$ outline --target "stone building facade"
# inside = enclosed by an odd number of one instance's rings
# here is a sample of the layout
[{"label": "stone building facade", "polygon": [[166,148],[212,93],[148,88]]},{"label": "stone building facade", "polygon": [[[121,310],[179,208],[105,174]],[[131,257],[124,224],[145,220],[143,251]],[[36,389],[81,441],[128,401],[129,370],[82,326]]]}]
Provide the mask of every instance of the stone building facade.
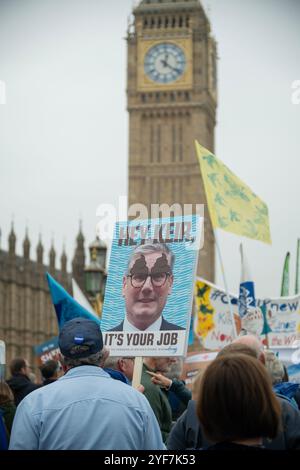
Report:
[{"label": "stone building facade", "polygon": [[19,356],[27,358],[33,366],[35,365],[34,346],[38,345],[57,335],[58,331],[56,315],[50,296],[45,274],[47,271],[71,293],[71,281],[72,275],[80,287],[84,292],[84,270],[85,266],[84,243],[84,238],[80,227],[76,242],[76,247],[72,265],[72,273],[67,273],[67,257],[64,250],[60,258],[60,269],[56,269],[56,253],[52,244],[49,254],[49,265],[44,262],[44,249],[40,238],[36,251],[36,261],[32,260],[30,256],[31,245],[27,233],[23,242],[23,256],[17,256],[16,251],[16,236],[12,227],[9,237],[9,248],[8,252],[0,250],[0,339],[5,341],[6,347],[6,361],[7,365],[12,358]]},{"label": "stone building facade", "polygon": [[217,50],[216,43],[210,32],[210,23],[199,0],[142,0],[133,11],[134,19],[128,30],[127,41],[128,46],[127,95],[129,118],[129,205],[140,203],[146,205],[149,212],[151,204],[205,204],[205,231],[204,248],[200,251],[198,273],[209,280],[214,281],[214,237],[207,209],[206,201],[194,144],[195,138],[210,151],[214,151],[214,130],[216,122],[217,94],[217,81],[216,72]]}]

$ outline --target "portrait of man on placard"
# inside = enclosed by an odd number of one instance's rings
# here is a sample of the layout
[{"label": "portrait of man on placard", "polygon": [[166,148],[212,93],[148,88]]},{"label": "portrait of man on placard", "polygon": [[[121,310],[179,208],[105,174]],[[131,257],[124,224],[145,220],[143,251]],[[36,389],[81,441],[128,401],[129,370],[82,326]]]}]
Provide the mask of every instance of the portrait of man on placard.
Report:
[{"label": "portrait of man on placard", "polygon": [[152,243],[150,242],[136,247],[129,258],[126,271],[123,276],[122,287],[122,293],[125,303],[125,309],[126,313],[123,321],[108,331],[151,331],[174,330],[183,330],[183,328],[166,320],[163,315],[163,311],[167,301],[168,297],[172,292],[174,277],[173,272],[175,256],[171,249],[165,243]]}]

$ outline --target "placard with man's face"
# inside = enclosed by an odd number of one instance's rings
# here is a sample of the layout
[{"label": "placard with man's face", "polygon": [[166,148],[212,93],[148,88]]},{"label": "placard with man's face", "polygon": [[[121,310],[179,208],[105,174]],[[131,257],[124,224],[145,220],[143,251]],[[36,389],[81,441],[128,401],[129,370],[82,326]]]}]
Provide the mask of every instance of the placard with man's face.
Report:
[{"label": "placard with man's face", "polygon": [[196,246],[201,237],[202,219],[191,216],[181,218],[117,223],[112,248],[103,311],[101,328],[104,333],[105,343],[113,355],[158,356],[183,355],[186,348],[186,332],[189,327],[194,280],[198,254]]}]

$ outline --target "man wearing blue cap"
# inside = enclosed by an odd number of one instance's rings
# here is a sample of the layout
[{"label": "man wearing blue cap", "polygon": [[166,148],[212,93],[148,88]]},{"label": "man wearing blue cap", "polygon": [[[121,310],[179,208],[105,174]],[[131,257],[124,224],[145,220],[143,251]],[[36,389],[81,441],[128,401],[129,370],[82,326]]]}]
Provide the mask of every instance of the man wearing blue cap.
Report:
[{"label": "man wearing blue cap", "polygon": [[116,450],[165,449],[156,418],[146,398],[139,392],[128,385],[113,379],[101,368],[108,354],[103,345],[102,333],[98,324],[94,320],[78,317],[64,323],[59,336],[59,345],[63,358],[64,367],[66,371],[65,375],[46,387],[40,388],[26,397],[19,406],[15,418],[11,435],[10,449],[27,450]]}]

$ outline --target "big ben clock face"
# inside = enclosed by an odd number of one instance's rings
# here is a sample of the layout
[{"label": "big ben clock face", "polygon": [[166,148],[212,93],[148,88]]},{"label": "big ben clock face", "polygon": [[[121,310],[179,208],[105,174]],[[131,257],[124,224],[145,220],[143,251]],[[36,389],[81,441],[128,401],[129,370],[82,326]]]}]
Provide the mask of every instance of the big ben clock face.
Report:
[{"label": "big ben clock face", "polygon": [[145,56],[144,63],[144,69],[145,73],[153,82],[161,84],[169,84],[174,82],[180,78],[184,74],[186,67],[186,58],[183,49],[177,45],[172,43],[159,43],[150,48]]},{"label": "big ben clock face", "polygon": [[193,84],[193,53],[192,36],[187,37],[174,37],[166,39],[145,38],[143,37],[138,40],[137,49],[137,90],[143,92],[181,90],[187,90],[192,88]]}]

